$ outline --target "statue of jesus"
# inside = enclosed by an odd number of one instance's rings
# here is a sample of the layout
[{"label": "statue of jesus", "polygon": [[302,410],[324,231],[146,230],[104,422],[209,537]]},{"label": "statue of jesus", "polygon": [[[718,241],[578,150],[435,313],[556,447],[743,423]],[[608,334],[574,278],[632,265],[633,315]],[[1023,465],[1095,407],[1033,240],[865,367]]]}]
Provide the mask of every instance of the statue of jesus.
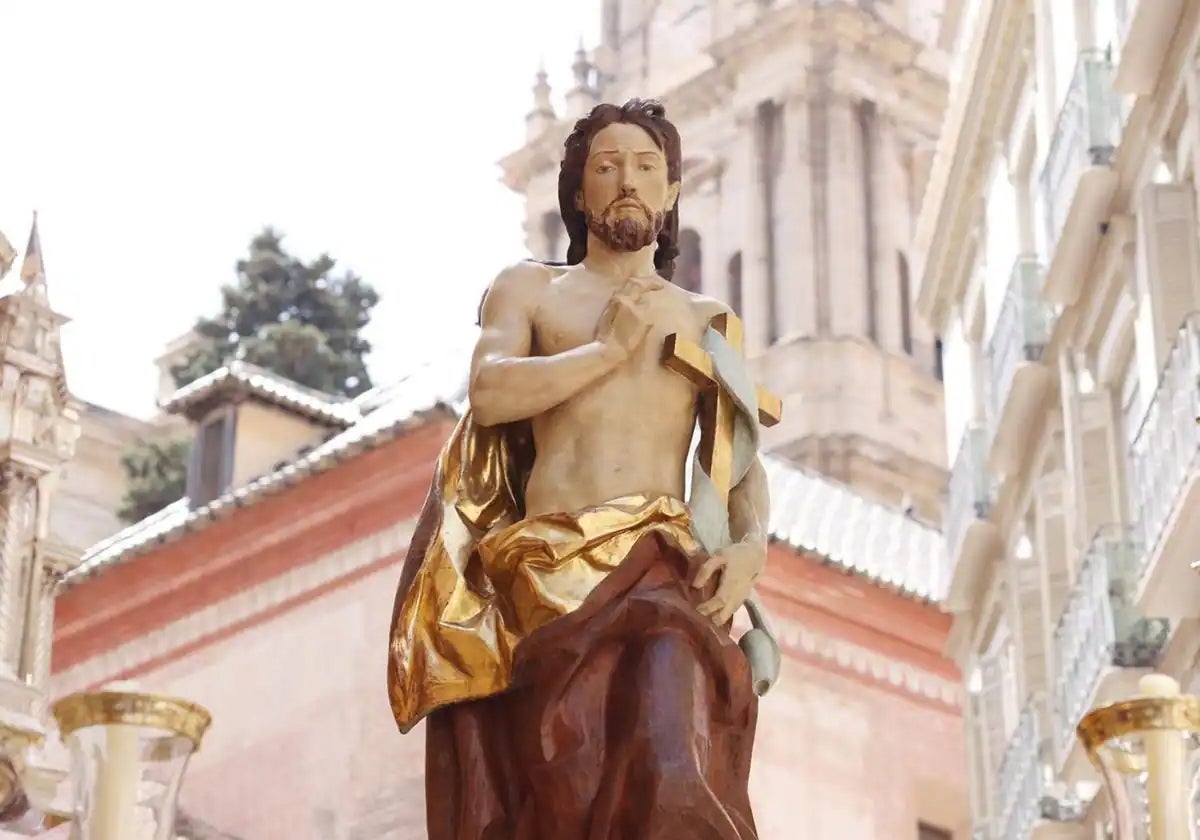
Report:
[{"label": "statue of jesus", "polygon": [[425,719],[428,833],[430,840],[749,840],[756,835],[747,789],[758,706],[749,661],[731,634],[731,620],[766,563],[768,496],[765,473],[752,446],[716,514],[728,538],[716,544],[697,536],[713,505],[702,516],[685,488],[689,453],[704,395],[692,381],[663,365],[664,341],[704,342],[714,317],[731,314],[724,304],[673,286],[681,166],[680,137],[658,102],[633,99],[623,105],[602,104],[578,121],[566,142],[559,180],[559,204],[570,242],[565,266],[522,261],[497,275],[481,306],[481,331],[470,370],[469,407],[445,448],[401,574],[389,644],[389,697],[398,725],[404,733]]}]

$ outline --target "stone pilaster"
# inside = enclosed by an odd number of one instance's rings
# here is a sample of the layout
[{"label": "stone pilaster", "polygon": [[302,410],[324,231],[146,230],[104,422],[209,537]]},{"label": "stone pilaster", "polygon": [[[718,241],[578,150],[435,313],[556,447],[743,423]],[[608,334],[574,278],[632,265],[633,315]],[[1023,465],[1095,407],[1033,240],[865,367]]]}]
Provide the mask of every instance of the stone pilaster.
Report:
[{"label": "stone pilaster", "polygon": [[36,510],[36,478],[24,468],[10,461],[0,467],[0,581],[0,662],[6,674],[20,678],[20,661],[24,631],[24,621],[33,563],[32,551]]},{"label": "stone pilaster", "polygon": [[833,336],[867,336],[869,323],[868,302],[868,241],[865,224],[866,215],[861,135],[854,101],[845,94],[832,93],[826,111],[827,154],[826,181],[828,275],[823,278],[830,304],[830,327]]},{"label": "stone pilaster", "polygon": [[757,355],[766,349],[769,324],[768,262],[766,209],[761,187],[761,165],[755,111],[751,107],[737,116],[737,180],[744,186],[739,198],[744,220],[740,236],[742,259],[742,317],[745,324],[745,350],[748,355]]},{"label": "stone pilaster", "polygon": [[787,97],[783,104],[783,162],[778,193],[778,250],[776,272],[780,285],[776,299],[781,303],[779,318],[782,338],[816,335],[817,331],[817,282],[813,252],[813,177],[810,103],[801,91]]}]

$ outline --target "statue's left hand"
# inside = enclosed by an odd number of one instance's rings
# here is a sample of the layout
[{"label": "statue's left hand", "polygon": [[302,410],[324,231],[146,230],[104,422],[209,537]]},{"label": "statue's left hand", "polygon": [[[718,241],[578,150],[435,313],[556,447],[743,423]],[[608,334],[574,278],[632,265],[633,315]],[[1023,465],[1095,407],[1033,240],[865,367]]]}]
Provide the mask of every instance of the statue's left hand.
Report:
[{"label": "statue's left hand", "polygon": [[702,564],[691,584],[698,589],[707,584],[714,574],[721,573],[715,596],[696,607],[700,613],[710,617],[717,625],[722,626],[727,623],[750,595],[753,585],[765,566],[766,556],[765,545],[749,542],[737,542],[719,551]]}]

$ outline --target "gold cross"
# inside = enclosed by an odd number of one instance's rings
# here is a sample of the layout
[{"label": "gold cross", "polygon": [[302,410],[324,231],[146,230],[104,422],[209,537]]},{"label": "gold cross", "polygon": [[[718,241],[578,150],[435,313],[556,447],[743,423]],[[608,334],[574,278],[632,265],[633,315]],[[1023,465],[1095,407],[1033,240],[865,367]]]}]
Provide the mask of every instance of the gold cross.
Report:
[{"label": "gold cross", "polygon": [[[710,477],[722,499],[727,503],[732,481],[734,424],[737,408],[733,397],[720,383],[714,373],[712,357],[701,346],[672,333],[664,341],[662,360],[665,366],[687,378],[703,392],[700,424],[701,436],[699,451],[700,463]],[[743,324],[735,315],[724,313],[713,318],[709,325],[724,337],[734,350],[741,354],[743,343]],[[782,406],[780,398],[756,384],[758,420],[765,426],[773,426],[782,419]]]}]

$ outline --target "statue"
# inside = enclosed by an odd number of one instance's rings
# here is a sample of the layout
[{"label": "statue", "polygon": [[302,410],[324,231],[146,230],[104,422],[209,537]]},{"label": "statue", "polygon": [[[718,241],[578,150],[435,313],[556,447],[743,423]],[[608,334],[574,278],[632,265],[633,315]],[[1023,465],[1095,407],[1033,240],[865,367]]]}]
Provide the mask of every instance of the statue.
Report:
[{"label": "statue", "polygon": [[[566,142],[558,198],[570,242],[566,264],[522,262],[499,273],[481,304],[481,331],[470,371],[469,406],[443,451],[401,573],[389,639],[388,697],[402,733],[425,719],[427,819],[429,840],[680,838],[747,840],[757,837],[747,791],[758,699],[778,674],[778,649],[764,631],[751,589],[766,560],[768,490],[757,452],[757,423],[778,421],[779,401],[750,381],[740,358],[740,323],[726,305],[672,285],[681,161],[679,136],[660,103],[633,99],[622,106],[602,104],[578,121]],[[740,645],[731,637],[732,616],[746,601],[756,626]],[[687,491],[687,461],[699,417],[702,437]]]}]

